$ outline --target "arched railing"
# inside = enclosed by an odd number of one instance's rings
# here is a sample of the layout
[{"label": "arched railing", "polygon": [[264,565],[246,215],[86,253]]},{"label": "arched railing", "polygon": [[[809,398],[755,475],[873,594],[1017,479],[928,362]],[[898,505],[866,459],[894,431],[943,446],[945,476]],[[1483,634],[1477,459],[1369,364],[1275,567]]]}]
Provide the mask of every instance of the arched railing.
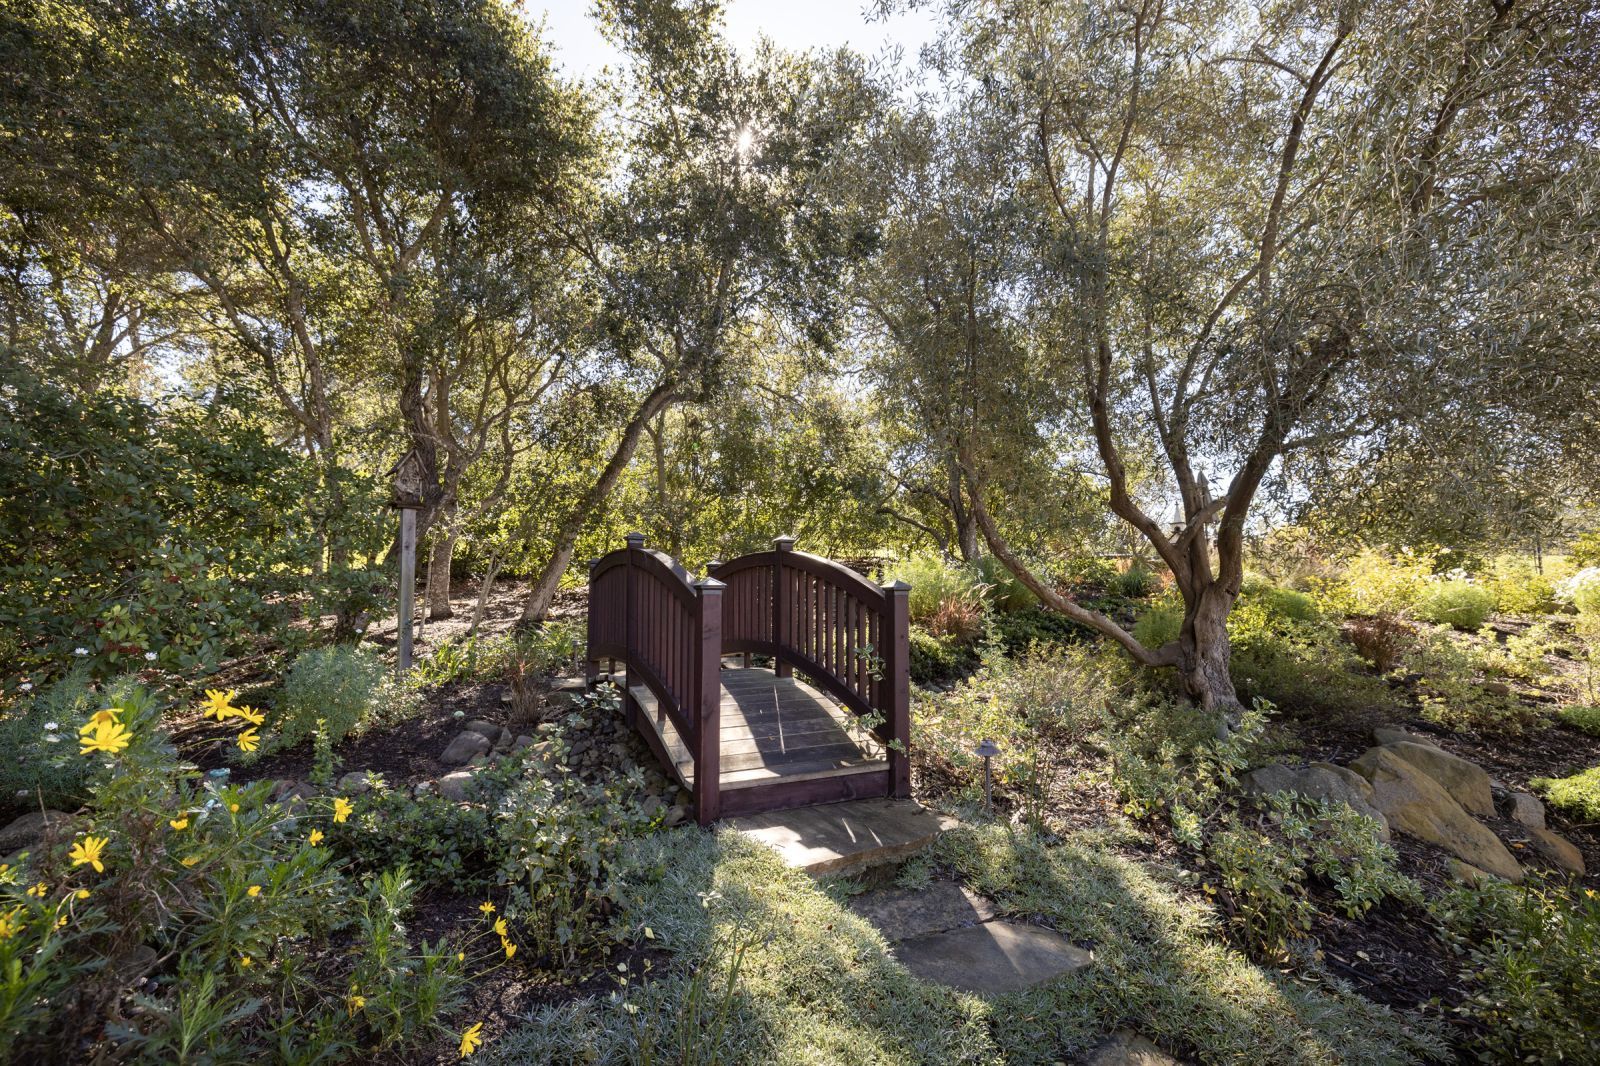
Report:
[{"label": "arched railing", "polygon": [[[698,820],[705,825],[720,815],[721,659],[730,652],[770,656],[776,674],[787,678],[797,670],[846,709],[865,718],[888,753],[888,772],[869,785],[858,782],[795,782],[785,794],[781,781],[770,784],[772,807],[866,794],[909,797],[909,586],[899,582],[881,587],[829,559],[795,551],[793,538],[777,538],[774,549],[711,565],[711,577],[697,581],[668,555],[645,548],[642,534],[629,534],[626,546],[591,563],[588,626],[588,676],[596,679],[602,659],[626,664],[628,690],[640,685],[649,691],[657,728],[640,730],[665,765],[678,765],[663,739],[667,722],[689,752]],[[626,696],[630,715],[641,712],[643,704],[630,693]],[[748,795],[740,803],[745,811],[754,809]]]},{"label": "arched railing", "polygon": [[790,676],[795,668],[848,709],[873,721],[875,735],[888,746],[892,796],[909,796],[909,765],[905,754],[909,736],[909,586],[899,582],[882,588],[836,562],[795,550],[793,537],[780,537],[771,551],[754,553],[711,566],[711,575],[724,583],[722,653],[746,652],[771,656],[779,676]]},{"label": "arched railing", "polygon": [[[658,728],[667,720],[685,746],[694,764],[693,783],[696,804],[702,823],[717,818],[720,738],[721,582],[710,578],[698,582],[668,555],[645,548],[642,534],[629,534],[626,546],[591,563],[588,624],[589,675],[595,677],[601,659],[620,660],[626,665],[628,686],[642,684],[653,696]],[[658,731],[642,731],[666,764],[675,762],[662,744]]]}]

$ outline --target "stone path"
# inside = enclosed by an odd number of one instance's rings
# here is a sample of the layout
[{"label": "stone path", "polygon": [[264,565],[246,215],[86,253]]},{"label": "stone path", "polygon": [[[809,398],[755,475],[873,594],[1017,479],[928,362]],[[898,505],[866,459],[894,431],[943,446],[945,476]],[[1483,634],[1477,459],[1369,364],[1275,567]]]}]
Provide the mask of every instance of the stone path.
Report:
[{"label": "stone path", "polygon": [[932,843],[944,829],[955,825],[955,821],[936,814],[909,800],[874,799],[830,804],[763,813],[729,819],[723,823],[777,850],[787,864],[815,875],[844,873],[905,858]]}]

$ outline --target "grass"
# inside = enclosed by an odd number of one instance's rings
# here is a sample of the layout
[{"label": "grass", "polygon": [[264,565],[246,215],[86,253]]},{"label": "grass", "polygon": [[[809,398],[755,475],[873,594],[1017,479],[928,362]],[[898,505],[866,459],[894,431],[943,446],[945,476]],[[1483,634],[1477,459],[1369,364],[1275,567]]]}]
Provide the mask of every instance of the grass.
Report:
[{"label": "grass", "polygon": [[[952,865],[1014,915],[1041,917],[1096,952],[1093,966],[1045,986],[989,1001],[918,980],[894,961],[880,935],[813,879],[783,866],[773,853],[730,832],[710,835],[691,828],[655,835],[633,844],[620,892],[619,931],[656,942],[673,956],[642,984],[633,974],[616,993],[545,1010],[484,1049],[486,1062],[683,1063],[989,1063],[1046,1064],[1078,1057],[1120,1027],[1134,1027],[1169,1049],[1210,1063],[1415,1063],[1443,1047],[1433,1029],[1334,986],[1314,987],[1256,966],[1225,944],[1210,906],[1191,900],[1157,870],[1118,854],[1105,834],[1079,834],[1048,848],[1026,834],[996,827],[949,833],[933,852],[904,872],[908,884],[926,877],[933,864]],[[727,1001],[726,1025],[687,1033],[679,1018]],[[738,944],[745,946],[730,996],[726,994]]]},{"label": "grass", "polygon": [[1600,822],[1600,765],[1560,779],[1535,779],[1530,784],[1536,790],[1542,793],[1553,807],[1571,818],[1584,822]]}]

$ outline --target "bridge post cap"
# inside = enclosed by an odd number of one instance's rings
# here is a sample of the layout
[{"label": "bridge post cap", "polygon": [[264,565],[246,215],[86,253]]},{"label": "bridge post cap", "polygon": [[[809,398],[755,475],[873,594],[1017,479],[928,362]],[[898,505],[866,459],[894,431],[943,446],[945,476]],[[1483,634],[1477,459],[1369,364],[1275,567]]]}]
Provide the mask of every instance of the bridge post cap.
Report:
[{"label": "bridge post cap", "polygon": [[720,580],[712,577],[707,577],[699,580],[695,583],[697,588],[703,593],[707,592],[720,593],[726,588],[726,584]]},{"label": "bridge post cap", "polygon": [[882,586],[885,591],[898,595],[903,595],[908,594],[912,586],[904,581],[898,579],[890,583]]},{"label": "bridge post cap", "polygon": [[775,549],[779,551],[789,551],[793,549],[797,539],[792,535],[784,535],[774,538],[773,542]]},{"label": "bridge post cap", "polygon": [[625,535],[625,541],[628,546],[632,548],[642,548],[645,543],[645,535],[640,532],[631,532]]},{"label": "bridge post cap", "polygon": [[600,557],[592,557],[587,560],[587,567],[589,571],[593,571],[600,561]]},{"label": "bridge post cap", "polygon": [[707,562],[707,569],[712,570],[723,565],[724,560],[718,559],[713,559]]}]

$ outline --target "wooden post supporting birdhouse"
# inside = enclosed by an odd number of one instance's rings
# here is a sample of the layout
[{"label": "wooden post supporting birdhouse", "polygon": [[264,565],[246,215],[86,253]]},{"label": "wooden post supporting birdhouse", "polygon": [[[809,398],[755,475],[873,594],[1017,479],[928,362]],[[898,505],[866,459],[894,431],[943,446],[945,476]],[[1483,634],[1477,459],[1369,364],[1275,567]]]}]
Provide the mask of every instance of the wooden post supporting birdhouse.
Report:
[{"label": "wooden post supporting birdhouse", "polygon": [[410,670],[413,659],[413,627],[415,571],[417,542],[416,512],[423,506],[423,463],[416,450],[412,449],[389,471],[394,483],[391,506],[400,512],[400,548],[397,632],[397,668],[402,676]]}]

